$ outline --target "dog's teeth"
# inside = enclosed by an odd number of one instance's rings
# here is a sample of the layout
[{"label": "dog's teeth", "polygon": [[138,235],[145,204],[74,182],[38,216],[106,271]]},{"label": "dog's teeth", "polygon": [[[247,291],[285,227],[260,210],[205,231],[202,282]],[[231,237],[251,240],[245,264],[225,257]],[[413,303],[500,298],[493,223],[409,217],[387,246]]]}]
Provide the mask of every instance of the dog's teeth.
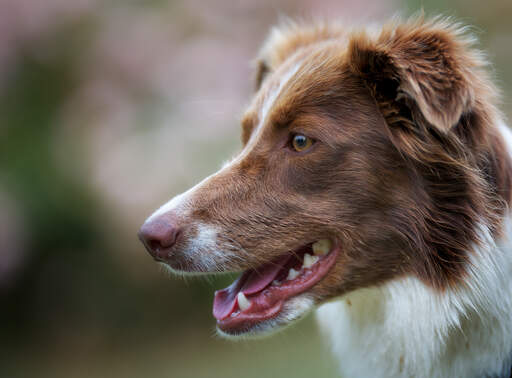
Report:
[{"label": "dog's teeth", "polygon": [[292,280],[296,278],[299,274],[299,272],[292,268],[289,271],[287,278],[287,280]]},{"label": "dog's teeth", "polygon": [[331,250],[332,244],[330,240],[328,239],[321,239],[312,244],[312,249],[315,255],[319,256],[326,255]]},{"label": "dog's teeth", "polygon": [[313,256],[306,253],[304,256],[303,263],[303,267],[304,269],[309,268],[315,264],[319,259],[319,257],[317,256]]},{"label": "dog's teeth", "polygon": [[246,310],[250,307],[251,303],[246,297],[243,292],[239,292],[237,296],[238,301],[238,305],[241,311],[245,311]]},{"label": "dog's teeth", "polygon": [[277,280],[273,280],[272,282],[272,286],[278,286],[282,283],[281,282]]}]

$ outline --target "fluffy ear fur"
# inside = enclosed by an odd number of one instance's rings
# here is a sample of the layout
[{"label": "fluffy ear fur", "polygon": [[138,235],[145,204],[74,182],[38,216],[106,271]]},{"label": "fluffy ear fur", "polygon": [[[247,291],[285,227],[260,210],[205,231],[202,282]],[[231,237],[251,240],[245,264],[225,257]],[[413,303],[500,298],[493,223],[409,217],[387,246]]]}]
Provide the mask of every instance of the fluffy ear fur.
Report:
[{"label": "fluffy ear fur", "polygon": [[320,42],[325,40],[338,39],[346,35],[345,30],[339,25],[323,23],[308,26],[288,20],[280,26],[273,28],[262,48],[256,61],[256,91],[260,88],[262,83],[269,73],[273,71],[289,57],[299,50],[314,43]]},{"label": "fluffy ear fur", "polygon": [[[347,57],[350,71],[362,79],[368,88],[387,124],[391,139],[414,174],[413,185],[422,201],[422,206],[412,210],[402,222],[415,251],[428,257],[424,260],[426,282],[434,282],[440,287],[457,282],[461,273],[460,269],[467,261],[466,251],[480,242],[476,232],[479,219],[486,219],[493,233],[498,230],[499,220],[506,206],[501,198],[510,198],[510,175],[497,160],[499,144],[493,130],[499,117],[494,105],[496,92],[485,70],[486,64],[477,51],[471,47],[472,41],[462,35],[464,30],[444,20],[425,21],[420,18],[406,23],[387,25],[379,35],[373,36],[362,33],[353,33],[350,38]],[[497,182],[489,181],[492,176]]]},{"label": "fluffy ear fur", "polygon": [[421,18],[404,24],[386,26],[378,37],[372,38],[363,33],[353,34],[350,40],[348,53],[352,70],[363,78],[381,106],[388,109],[390,103],[395,103],[395,110],[386,112],[391,125],[398,115],[401,121],[408,118],[415,126],[434,127],[438,132],[446,133],[459,122],[460,118],[475,105],[475,89],[480,81],[477,77],[483,64],[475,50],[471,48],[472,40],[463,36],[464,29],[442,20],[425,21]]}]

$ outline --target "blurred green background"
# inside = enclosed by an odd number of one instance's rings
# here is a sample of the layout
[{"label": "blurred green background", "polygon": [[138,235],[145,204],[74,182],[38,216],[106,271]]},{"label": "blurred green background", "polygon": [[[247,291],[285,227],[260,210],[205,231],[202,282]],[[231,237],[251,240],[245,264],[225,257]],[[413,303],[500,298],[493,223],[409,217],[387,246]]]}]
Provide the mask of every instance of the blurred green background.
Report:
[{"label": "blurred green background", "polygon": [[2,0],[0,10],[0,378],[35,377],[336,377],[336,366],[310,318],[268,340],[232,343],[215,337],[211,309],[213,291],[229,283],[227,278],[181,280],[168,276],[154,263],[137,240],[136,232],[146,217],[159,205],[214,171],[240,148],[238,119],[251,94],[251,62],[270,27],[283,16],[338,18],[360,24],[386,18],[398,12],[406,16],[423,7],[428,15],[441,12],[473,26],[494,65],[496,81],[504,92],[503,112],[512,117],[512,2],[500,0],[478,1],[384,1],[328,0],[196,1]]}]

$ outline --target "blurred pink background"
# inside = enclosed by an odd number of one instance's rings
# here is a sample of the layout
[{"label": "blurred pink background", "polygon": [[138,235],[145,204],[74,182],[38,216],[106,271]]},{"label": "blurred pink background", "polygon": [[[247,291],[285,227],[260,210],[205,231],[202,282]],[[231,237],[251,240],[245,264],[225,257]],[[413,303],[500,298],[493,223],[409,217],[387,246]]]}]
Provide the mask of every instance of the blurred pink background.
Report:
[{"label": "blurred pink background", "polygon": [[270,27],[284,17],[340,19],[355,25],[384,20],[397,13],[407,16],[424,7],[427,16],[442,12],[472,26],[494,65],[496,81],[504,92],[503,112],[512,117],[512,2],[506,1],[385,1],[326,0],[308,1],[190,1],[4,0],[0,2],[0,210],[0,377],[287,377],[336,376],[336,368],[311,319],[269,340],[234,344],[213,337],[214,321],[210,314],[213,291],[227,282],[225,277],[185,281],[163,274],[135,237],[138,227],[155,208],[211,173],[240,149],[238,120],[252,93],[252,62]]}]

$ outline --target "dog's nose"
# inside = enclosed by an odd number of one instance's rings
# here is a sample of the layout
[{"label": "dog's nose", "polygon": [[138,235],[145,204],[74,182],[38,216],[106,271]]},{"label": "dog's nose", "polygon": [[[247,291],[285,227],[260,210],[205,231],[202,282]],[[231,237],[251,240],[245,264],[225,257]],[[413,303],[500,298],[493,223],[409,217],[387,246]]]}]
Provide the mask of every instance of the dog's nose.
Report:
[{"label": "dog's nose", "polygon": [[177,222],[175,219],[169,216],[160,216],[156,218],[147,220],[142,226],[139,232],[139,238],[153,258],[158,261],[165,261],[169,258],[169,254],[172,247],[176,242],[180,232]]}]

